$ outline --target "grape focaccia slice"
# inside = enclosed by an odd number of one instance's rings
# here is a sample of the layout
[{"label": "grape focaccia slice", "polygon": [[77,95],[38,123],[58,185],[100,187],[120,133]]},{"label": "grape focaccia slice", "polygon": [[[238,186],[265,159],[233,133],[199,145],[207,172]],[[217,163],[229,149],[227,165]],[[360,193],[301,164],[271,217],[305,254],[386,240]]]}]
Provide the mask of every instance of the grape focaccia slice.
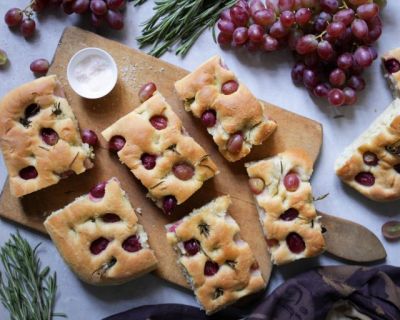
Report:
[{"label": "grape focaccia slice", "polygon": [[376,201],[387,201],[400,199],[400,99],[395,99],[389,106],[370,126],[367,130],[363,133],[350,145],[346,148],[341,156],[336,160],[335,167],[336,174],[346,183],[358,191],[365,196]]},{"label": "grape focaccia slice", "polygon": [[78,276],[87,283],[98,285],[120,284],[154,270],[157,264],[157,260],[147,241],[148,237],[142,226],[138,223],[138,219],[125,193],[115,177],[108,181],[100,184],[93,188],[89,194],[80,197],[66,207],[51,214],[44,223],[45,227],[65,261]]},{"label": "grape focaccia slice", "polygon": [[18,87],[6,95],[0,102],[0,144],[8,171],[11,191],[14,196],[20,197],[49,186],[58,183],[60,179],[65,178],[73,174],[80,174],[93,166],[91,159],[95,156],[88,144],[82,142],[77,121],[58,81],[56,76],[47,76]]},{"label": "grape focaccia slice", "polygon": [[192,73],[175,83],[176,90],[180,98],[185,101],[185,109],[192,112],[195,117],[199,118],[212,136],[220,151],[227,160],[232,162],[237,161],[249,154],[253,145],[260,145],[276,128],[276,122],[266,117],[263,104],[258,100],[243,83],[239,82],[235,74],[226,67],[219,56],[214,56],[199,67]]},{"label": "grape focaccia slice", "polygon": [[386,53],[382,56],[382,61],[385,73],[385,77],[387,78],[389,85],[392,90],[393,96],[396,98],[400,98],[400,48],[396,48]]},{"label": "grape focaccia slice", "polygon": [[213,313],[245,296],[263,289],[266,285],[254,256],[248,244],[240,238],[240,229],[236,222],[226,213],[231,202],[230,196],[223,196],[196,210],[177,222],[166,226],[168,240],[179,255],[178,261],[199,302],[204,308],[207,314]]},{"label": "grape focaccia slice", "polygon": [[322,229],[313,202],[312,190],[309,181],[312,171],[312,162],[303,150],[289,150],[270,158],[246,164],[251,190],[255,196],[261,222],[273,263],[278,265],[288,263],[298,259],[316,256],[322,253],[325,248],[325,241],[322,234]]},{"label": "grape focaccia slice", "polygon": [[161,208],[168,214],[172,213],[174,206],[184,202],[202,186],[205,181],[217,174],[217,167],[202,147],[191,137],[186,133],[181,121],[159,92],[155,92],[153,96],[136,109],[119,120],[101,133],[110,144],[110,148],[118,152],[119,160],[129,167],[131,171],[149,191],[148,195]]}]

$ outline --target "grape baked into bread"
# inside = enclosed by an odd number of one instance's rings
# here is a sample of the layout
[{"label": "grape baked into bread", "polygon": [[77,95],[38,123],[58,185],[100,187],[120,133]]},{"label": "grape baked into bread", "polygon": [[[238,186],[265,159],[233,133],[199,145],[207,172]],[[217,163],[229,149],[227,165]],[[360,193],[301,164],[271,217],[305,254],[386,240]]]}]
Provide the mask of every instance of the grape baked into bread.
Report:
[{"label": "grape baked into bread", "polygon": [[276,127],[276,122],[266,117],[263,103],[258,100],[243,83],[239,82],[234,73],[227,68],[218,56],[214,56],[188,75],[174,84],[179,97],[185,102],[185,109],[192,112],[195,117],[200,118],[224,157],[231,162],[237,161],[249,154],[253,145],[259,145],[272,134]]},{"label": "grape baked into bread", "polygon": [[326,247],[319,218],[313,204],[313,198],[311,186],[309,180],[312,173],[312,162],[304,150],[288,150],[270,158],[246,164],[250,187],[255,197],[259,213],[260,220],[271,256],[272,262],[278,265],[288,263],[298,259],[316,256],[322,253]]},{"label": "grape baked into bread", "polygon": [[99,184],[88,194],[80,197],[64,208],[54,212],[44,222],[45,227],[65,261],[78,276],[85,282],[98,285],[119,284],[142,275],[155,269],[157,264],[157,260],[147,241],[147,235],[142,226],[138,223],[138,219],[126,195],[115,177],[104,183]]},{"label": "grape baked into bread", "polygon": [[389,85],[392,90],[393,96],[396,98],[400,98],[400,48],[396,48],[386,53],[382,56],[382,61],[385,73],[385,77],[387,78]]},{"label": "grape baked into bread", "polygon": [[229,196],[221,196],[201,208],[193,210],[190,214],[179,221],[166,226],[168,240],[178,254],[178,263],[192,288],[198,300],[208,315],[215,312],[243,297],[261,290],[265,288],[266,284],[263,278],[257,262],[248,244],[240,238],[240,229],[236,222],[227,212],[231,201]]},{"label": "grape baked into bread", "polygon": [[62,179],[74,174],[80,174],[93,166],[92,161],[94,155],[90,146],[82,142],[77,121],[68,102],[65,97],[62,87],[55,76],[46,76],[23,85],[11,91],[0,102],[0,146],[3,153],[6,166],[8,170],[11,192],[15,196],[19,197],[58,183]]},{"label": "grape baked into bread", "polygon": [[108,142],[109,140],[110,147],[115,149],[121,162],[128,166],[131,171],[149,191],[148,195],[161,208],[168,214],[172,213],[174,205],[183,203],[201,187],[205,181],[211,178],[218,172],[216,166],[210,157],[196,141],[186,133],[181,121],[159,92],[155,92],[152,97],[130,113],[118,120],[108,128],[101,133]]},{"label": "grape baked into bread", "polygon": [[346,148],[341,156],[336,160],[335,167],[336,174],[347,184],[355,189],[365,196],[376,201],[387,201],[400,199],[400,99],[395,99],[388,107],[353,143]]}]

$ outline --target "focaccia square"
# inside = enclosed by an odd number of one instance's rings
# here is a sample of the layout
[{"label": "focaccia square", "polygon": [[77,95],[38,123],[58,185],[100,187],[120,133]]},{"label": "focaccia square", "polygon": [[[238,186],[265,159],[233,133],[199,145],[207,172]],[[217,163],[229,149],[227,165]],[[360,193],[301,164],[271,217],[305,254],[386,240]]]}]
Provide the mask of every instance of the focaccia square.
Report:
[{"label": "focaccia square", "polygon": [[393,96],[396,98],[400,98],[400,48],[396,48],[386,53],[382,56],[382,62],[385,73],[385,77],[387,78],[389,85],[392,90]]},{"label": "focaccia square", "polygon": [[8,171],[11,193],[15,196],[19,197],[58,183],[62,179],[74,174],[80,174],[93,166],[91,159],[95,157],[89,144],[82,143],[77,121],[60,85],[55,76],[44,77],[23,85],[9,92],[0,102],[0,145]]},{"label": "focaccia square", "polygon": [[336,160],[335,167],[336,174],[347,184],[355,189],[365,196],[376,201],[387,201],[400,199],[400,99],[395,99],[389,106],[353,143],[346,148],[341,156]]},{"label": "focaccia square", "polygon": [[156,268],[157,260],[152,250],[149,246],[147,234],[139,223],[134,210],[116,178],[112,178],[105,183],[98,184],[89,194],[80,197],[64,208],[54,212],[44,222],[45,227],[65,261],[78,276],[84,281],[91,284],[102,285],[120,284],[149,272]]},{"label": "focaccia square", "polygon": [[312,162],[303,150],[289,150],[270,158],[246,164],[250,188],[255,197],[259,213],[260,220],[271,256],[272,262],[279,265],[303,258],[313,257],[322,253],[325,248],[325,243],[320,222],[313,204],[313,198],[311,186],[309,180],[313,171]]},{"label": "focaccia square", "polygon": [[229,196],[222,196],[202,207],[193,211],[181,220],[175,223],[166,226],[168,240],[178,254],[178,263],[192,288],[199,302],[204,308],[207,314],[213,313],[243,297],[261,290],[266,286],[257,262],[248,244],[240,238],[240,228],[235,221],[227,212],[231,201]]},{"label": "focaccia square", "polygon": [[103,137],[112,144],[115,139],[121,139],[123,147],[117,153],[121,162],[125,164],[149,191],[148,196],[155,201],[158,206],[164,210],[167,214],[171,214],[175,205],[183,203],[201,187],[205,181],[217,174],[217,167],[203,148],[191,137],[186,132],[181,121],[160,93],[156,91],[153,96],[136,109],[120,119],[102,132]]},{"label": "focaccia square", "polygon": [[220,151],[227,160],[232,162],[237,161],[249,154],[253,145],[259,145],[270,136],[277,126],[276,122],[266,116],[263,103],[258,100],[243,83],[239,82],[235,74],[226,67],[219,56],[214,56],[200,66],[193,72],[175,83],[175,87],[180,99],[185,100],[185,109],[192,112],[195,117],[199,118],[212,136]]}]

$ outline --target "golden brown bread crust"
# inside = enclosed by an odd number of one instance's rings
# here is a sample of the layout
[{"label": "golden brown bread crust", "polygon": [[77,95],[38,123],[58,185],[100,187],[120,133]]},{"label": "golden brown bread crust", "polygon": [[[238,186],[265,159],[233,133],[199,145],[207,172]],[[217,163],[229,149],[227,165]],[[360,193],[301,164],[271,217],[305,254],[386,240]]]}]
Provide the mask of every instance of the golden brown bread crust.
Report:
[{"label": "golden brown bread crust", "polygon": [[[200,118],[205,111],[211,109],[215,110],[217,117],[217,124],[212,128],[208,128],[208,132],[213,136],[214,141],[218,146],[219,150],[227,160],[232,162],[237,161],[249,154],[253,145],[260,145],[276,128],[276,122],[268,118],[265,113],[263,104],[258,101],[244,84],[238,81],[234,73],[224,67],[220,57],[214,56],[200,66],[192,73],[175,83],[176,90],[180,98],[185,101],[185,107],[187,111],[192,111],[195,117]],[[243,132],[245,142],[240,152],[236,154],[232,153],[227,150],[227,142],[232,135],[239,132]],[[228,95],[221,93],[221,86],[226,82],[233,80],[239,82],[239,86],[238,90],[232,94]]]},{"label": "golden brown bread crust", "polygon": [[[265,234],[273,262],[278,265],[287,263],[303,258],[312,257],[321,254],[325,248],[325,241],[323,237],[320,223],[313,202],[312,190],[309,180],[313,170],[312,167],[313,163],[304,150],[289,150],[267,159],[246,164],[248,174],[250,178],[260,178],[264,181],[265,187],[261,194],[255,195],[260,216],[260,220]],[[291,233],[296,233],[301,236],[305,244],[305,250],[297,254],[293,253],[289,248],[286,242],[287,236]],[[299,188],[293,192],[288,191],[283,184],[284,178],[289,173],[296,173],[300,180]],[[296,209],[299,213],[298,217],[290,221],[284,221],[279,217],[290,208]]]},{"label": "golden brown bread crust", "polygon": [[390,87],[392,91],[393,96],[399,98],[400,98],[400,70],[394,73],[391,73],[385,68],[384,63],[387,60],[391,59],[395,59],[400,62],[400,48],[396,48],[386,53],[382,56],[383,68]]},{"label": "golden brown bread crust", "polygon": [[[117,153],[120,159],[142,183],[149,191],[149,197],[156,201],[157,205],[161,207],[161,201],[165,196],[174,195],[179,204],[185,201],[202,186],[203,182],[214,176],[217,172],[217,167],[202,147],[191,137],[186,133],[181,121],[160,93],[156,92],[152,97],[136,109],[119,120],[101,133],[108,142],[113,136],[120,135],[126,139],[125,146]],[[184,181],[177,178],[172,172],[173,165],[182,162],[186,162],[194,166],[195,172],[191,179]],[[168,126],[162,130],[156,130],[149,121],[151,117],[162,115],[168,119]],[[148,171],[142,164],[141,157],[145,153],[157,155],[156,166]]]},{"label": "golden brown bread crust", "polygon": [[[396,99],[392,103],[370,126],[358,139],[345,149],[341,157],[336,160],[335,167],[336,174],[346,183],[370,199],[377,201],[390,201],[400,199],[400,99]],[[375,180],[373,186],[365,186],[356,181],[356,178],[359,173],[368,173],[373,175]],[[377,165],[369,165],[364,162],[364,155],[368,152],[375,154],[377,158]]]},{"label": "golden brown bread crust", "polygon": [[[104,285],[119,284],[127,281],[154,270],[157,264],[157,259],[147,243],[147,236],[139,222],[136,215],[126,195],[116,178],[109,180],[106,186],[105,197],[94,202],[90,195],[84,195],[62,209],[55,212],[47,218],[44,224],[48,232],[65,261],[78,276],[87,283],[98,285]],[[131,235],[138,235],[142,246],[141,250],[134,252],[129,252],[123,249],[122,244]],[[102,236],[110,241],[105,250],[96,255],[92,254],[90,250],[91,243]],[[121,220],[113,223],[106,223],[100,217],[107,213],[113,213],[119,216]]]},{"label": "golden brown bread crust", "polygon": [[[215,312],[245,296],[263,289],[266,284],[262,276],[257,263],[248,244],[240,238],[240,230],[238,224],[226,213],[231,201],[229,196],[222,196],[202,207],[193,211],[192,213],[176,223],[166,226],[168,240],[179,255],[178,262],[187,278],[195,293],[197,298],[208,314]],[[195,238],[199,242],[201,250],[193,256],[188,255],[182,243]],[[204,274],[205,263],[210,260],[219,264],[219,271],[211,277]]]},{"label": "golden brown bread crust", "polygon": [[[2,150],[10,178],[10,186],[12,194],[18,197],[28,194],[51,185],[58,183],[61,177],[72,170],[76,174],[82,173],[92,166],[91,158],[94,156],[89,146],[82,143],[77,121],[71,109],[55,76],[44,77],[23,85],[7,94],[0,102],[0,146]],[[53,128],[58,134],[60,140],[53,146],[48,145],[41,139],[40,132],[42,128]],[[25,180],[20,177],[19,170],[33,165],[39,174],[35,179]],[[25,119],[25,109],[32,104],[40,106],[40,111],[35,116]]]}]

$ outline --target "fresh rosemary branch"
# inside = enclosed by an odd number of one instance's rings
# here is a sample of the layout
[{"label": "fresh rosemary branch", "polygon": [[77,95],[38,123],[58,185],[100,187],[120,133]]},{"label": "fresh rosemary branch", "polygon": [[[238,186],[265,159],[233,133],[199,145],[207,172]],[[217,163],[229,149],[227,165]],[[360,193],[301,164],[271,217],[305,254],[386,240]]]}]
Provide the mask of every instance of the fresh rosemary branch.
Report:
[{"label": "fresh rosemary branch", "polygon": [[0,250],[0,259],[4,269],[4,273],[0,273],[0,299],[5,308],[9,311],[11,320],[49,320],[55,317],[67,317],[63,314],[53,312],[57,287],[56,282],[56,273],[50,276],[50,267],[41,268],[37,252],[40,243],[33,249],[28,242],[18,234],[12,235],[8,241]]},{"label": "fresh rosemary branch", "polygon": [[[238,0],[223,0],[219,1],[207,0],[159,0],[155,2],[154,15],[147,21],[143,24],[142,34],[138,39],[140,46],[153,45],[150,54],[154,56],[158,57],[177,44],[176,54],[184,56],[193,45],[205,29],[213,27],[222,11],[233,6]],[[146,1],[144,0],[134,0],[137,1]]]}]

